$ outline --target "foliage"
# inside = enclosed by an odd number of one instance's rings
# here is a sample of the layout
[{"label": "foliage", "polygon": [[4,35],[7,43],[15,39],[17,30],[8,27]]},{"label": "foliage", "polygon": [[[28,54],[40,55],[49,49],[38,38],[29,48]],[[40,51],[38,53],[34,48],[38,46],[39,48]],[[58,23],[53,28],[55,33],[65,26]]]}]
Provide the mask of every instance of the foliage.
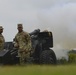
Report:
[{"label": "foliage", "polygon": [[71,63],[76,63],[76,54],[74,53],[69,53],[68,57],[69,55],[69,59],[68,62]]},{"label": "foliage", "polygon": [[68,62],[65,57],[61,57],[63,58],[57,60],[58,64],[67,64]]}]

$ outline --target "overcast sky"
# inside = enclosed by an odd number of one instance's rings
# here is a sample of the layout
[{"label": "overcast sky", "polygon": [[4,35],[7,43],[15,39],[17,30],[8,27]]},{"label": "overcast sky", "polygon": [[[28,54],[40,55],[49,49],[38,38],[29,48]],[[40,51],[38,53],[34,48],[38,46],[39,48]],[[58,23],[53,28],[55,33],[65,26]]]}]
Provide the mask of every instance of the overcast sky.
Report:
[{"label": "overcast sky", "polygon": [[[4,27],[4,31],[3,34],[5,36],[5,40],[7,41],[11,41],[14,37],[17,32],[17,25],[18,23],[22,23],[24,26],[24,30],[28,32],[32,32],[35,29],[40,28],[42,30],[47,29],[52,31],[54,36],[54,42],[58,45],[60,44],[66,47],[66,46],[75,47],[76,45],[75,38],[76,40],[76,0],[0,0],[0,25]],[[71,43],[73,44],[70,44]]]}]

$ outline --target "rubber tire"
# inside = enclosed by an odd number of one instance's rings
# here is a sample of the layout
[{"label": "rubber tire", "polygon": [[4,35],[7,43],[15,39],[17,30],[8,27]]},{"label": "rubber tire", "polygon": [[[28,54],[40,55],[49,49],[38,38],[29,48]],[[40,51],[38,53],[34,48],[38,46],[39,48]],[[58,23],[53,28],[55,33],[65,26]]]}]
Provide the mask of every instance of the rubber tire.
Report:
[{"label": "rubber tire", "polygon": [[40,64],[56,64],[56,60],[57,62],[56,57],[56,56],[53,50],[46,50],[42,51],[42,53],[40,55]]}]

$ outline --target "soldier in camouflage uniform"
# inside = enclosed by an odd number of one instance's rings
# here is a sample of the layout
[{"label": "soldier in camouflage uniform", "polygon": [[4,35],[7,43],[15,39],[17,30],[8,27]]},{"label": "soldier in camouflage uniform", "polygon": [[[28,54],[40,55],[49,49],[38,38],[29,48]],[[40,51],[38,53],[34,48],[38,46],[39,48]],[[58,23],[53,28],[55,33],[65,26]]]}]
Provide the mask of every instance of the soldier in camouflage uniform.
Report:
[{"label": "soldier in camouflage uniform", "polygon": [[22,24],[18,24],[18,33],[16,35],[14,40],[15,42],[14,46],[17,47],[18,47],[19,51],[18,49],[18,54],[20,57],[20,64],[24,64],[26,59],[29,57],[31,48],[31,39],[29,34],[23,30],[23,28]]},{"label": "soldier in camouflage uniform", "polygon": [[3,27],[1,25],[0,28],[0,51],[3,50],[5,41],[3,34],[2,36],[3,31]]}]

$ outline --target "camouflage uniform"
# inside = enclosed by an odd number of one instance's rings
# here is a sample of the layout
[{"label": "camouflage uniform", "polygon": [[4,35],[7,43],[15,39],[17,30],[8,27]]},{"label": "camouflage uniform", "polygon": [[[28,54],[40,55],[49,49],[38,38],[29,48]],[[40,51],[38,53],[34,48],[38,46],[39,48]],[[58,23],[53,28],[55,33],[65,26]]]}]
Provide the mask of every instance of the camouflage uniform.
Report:
[{"label": "camouflage uniform", "polygon": [[22,64],[26,61],[24,60],[27,59],[29,57],[31,48],[31,40],[30,35],[26,32],[22,31],[21,33],[18,32],[15,37],[15,44],[14,45],[18,46],[19,50],[18,49],[18,54],[20,57],[20,64]]},{"label": "camouflage uniform", "polygon": [[[5,42],[4,36],[0,33],[0,51],[3,50],[4,46],[4,42]],[[3,29],[2,25],[1,27],[0,25],[0,29]]]}]

